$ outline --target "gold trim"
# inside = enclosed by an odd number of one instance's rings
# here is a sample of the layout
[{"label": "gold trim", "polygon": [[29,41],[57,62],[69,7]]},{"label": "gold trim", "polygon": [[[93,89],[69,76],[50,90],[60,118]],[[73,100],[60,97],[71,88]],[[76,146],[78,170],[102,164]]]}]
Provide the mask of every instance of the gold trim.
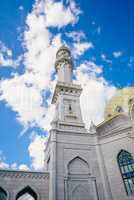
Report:
[{"label": "gold trim", "polygon": [[128,116],[126,113],[118,113],[120,114],[115,114],[110,117],[111,118],[106,118],[106,119],[96,126],[98,128],[103,125],[110,121],[111,121],[115,118],[119,116],[129,117]]}]

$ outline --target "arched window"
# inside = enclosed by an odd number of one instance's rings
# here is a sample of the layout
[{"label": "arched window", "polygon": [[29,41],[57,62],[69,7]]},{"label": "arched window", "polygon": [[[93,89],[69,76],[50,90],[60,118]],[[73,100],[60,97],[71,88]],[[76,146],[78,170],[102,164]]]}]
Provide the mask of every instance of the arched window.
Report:
[{"label": "arched window", "polygon": [[0,187],[0,200],[6,200],[7,199],[7,195],[6,191],[3,191],[5,190]]},{"label": "arched window", "polygon": [[127,194],[130,195],[134,195],[134,160],[131,154],[128,152],[124,150],[121,150],[117,157],[118,163],[122,176],[126,190]]},{"label": "arched window", "polygon": [[28,186],[26,187],[17,194],[16,199],[17,200],[37,200],[37,194]]}]

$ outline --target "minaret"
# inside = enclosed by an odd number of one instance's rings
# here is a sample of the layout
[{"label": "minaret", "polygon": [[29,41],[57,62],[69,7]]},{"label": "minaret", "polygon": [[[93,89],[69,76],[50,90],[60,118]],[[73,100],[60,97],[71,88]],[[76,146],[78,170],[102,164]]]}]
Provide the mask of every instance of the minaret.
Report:
[{"label": "minaret", "polygon": [[[72,79],[73,65],[73,61],[69,49],[63,45],[58,51],[56,57],[56,61],[55,66],[57,73],[58,79],[52,100],[52,103],[55,104],[56,108],[55,116],[52,122],[52,127],[50,131],[48,141],[46,145],[45,152],[45,167],[49,172],[49,200],[59,200],[82,199],[89,199],[96,200],[99,198],[96,183],[96,176],[100,177],[97,164],[96,155],[95,145],[93,144],[97,141],[93,138],[96,136],[94,124],[90,129],[90,134],[85,128],[82,118],[81,110],[80,105],[80,97],[82,90],[81,86],[73,83]],[[96,171],[97,175],[92,172]],[[104,199],[103,197],[99,199]]]},{"label": "minaret", "polygon": [[56,125],[61,129],[72,129],[74,128],[77,132],[81,131],[82,128],[84,128],[80,106],[80,97],[82,90],[81,86],[73,83],[72,80],[73,65],[73,61],[69,49],[64,45],[63,44],[57,52],[55,66],[58,78],[52,101],[53,102],[51,103],[56,105],[56,111],[54,119],[52,123],[52,125]]},{"label": "minaret", "polygon": [[69,83],[72,82],[72,76],[73,64],[70,51],[69,50],[65,45],[62,45],[58,51],[57,50],[56,59],[55,66],[58,76],[58,81],[65,82]]}]

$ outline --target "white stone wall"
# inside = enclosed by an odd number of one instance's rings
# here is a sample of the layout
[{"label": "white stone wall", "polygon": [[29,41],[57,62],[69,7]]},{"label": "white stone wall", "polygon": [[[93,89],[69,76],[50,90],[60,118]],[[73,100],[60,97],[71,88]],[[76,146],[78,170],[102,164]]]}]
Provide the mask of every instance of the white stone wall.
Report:
[{"label": "white stone wall", "polygon": [[[102,173],[104,176],[107,183],[106,185],[105,183],[105,188],[106,192],[111,195],[111,199],[114,200],[130,200],[134,199],[134,196],[128,196],[126,192],[126,191],[117,161],[117,156],[121,150],[125,150],[131,153],[134,159],[134,133],[132,121],[126,116],[122,115],[119,115],[108,121],[99,126],[97,130],[98,132],[98,142],[99,146],[100,162],[99,160],[100,166],[103,166]],[[110,188],[110,190],[107,189]]]},{"label": "white stone wall", "polygon": [[[54,177],[51,179],[53,187],[56,187],[55,200],[73,200],[77,197],[78,193],[76,193],[76,188],[81,186],[84,189],[79,191],[86,191],[83,198],[87,199],[96,200],[105,200],[103,185],[101,178],[101,175],[99,167],[97,158],[95,142],[93,137],[86,133],[81,133],[61,132],[55,131],[56,137],[55,142],[53,140],[53,132],[52,130],[49,145],[49,146],[45,153],[51,156],[51,169],[50,173]],[[51,155],[49,154],[55,151],[50,150],[53,146],[53,141],[56,147],[55,163],[52,161],[54,154]],[[77,161],[73,166],[69,167],[69,165],[73,160]],[[51,187],[50,189],[50,193],[54,193]],[[79,193],[79,197],[83,194]],[[54,200],[51,197],[50,200]],[[73,193],[75,194],[73,197]],[[45,156],[48,157],[50,156]]]},{"label": "white stone wall", "polygon": [[32,189],[37,196],[37,200],[49,200],[49,175],[48,173],[34,172],[13,171],[4,170],[0,170],[0,187],[4,189],[5,190],[7,194],[8,200],[16,200],[16,197],[19,192],[28,186]]},{"label": "white stone wall", "polygon": [[127,195],[120,171],[117,161],[117,156],[119,152],[123,149],[131,153],[133,156],[134,158],[134,140],[128,137],[128,136],[127,132],[108,138],[104,138],[101,142],[101,149],[105,164],[106,170],[104,173],[107,173],[112,195],[113,200],[129,200],[134,199],[134,196],[127,196]]}]

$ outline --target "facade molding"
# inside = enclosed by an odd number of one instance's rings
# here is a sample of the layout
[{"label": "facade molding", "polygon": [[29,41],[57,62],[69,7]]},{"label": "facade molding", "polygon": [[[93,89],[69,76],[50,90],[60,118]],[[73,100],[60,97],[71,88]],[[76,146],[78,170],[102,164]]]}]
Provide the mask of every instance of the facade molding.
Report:
[{"label": "facade molding", "polygon": [[0,177],[6,178],[4,177],[17,178],[23,178],[38,179],[48,179],[49,177],[49,173],[47,172],[43,173],[45,172],[38,172],[26,171],[22,171],[6,170],[0,170]]}]

